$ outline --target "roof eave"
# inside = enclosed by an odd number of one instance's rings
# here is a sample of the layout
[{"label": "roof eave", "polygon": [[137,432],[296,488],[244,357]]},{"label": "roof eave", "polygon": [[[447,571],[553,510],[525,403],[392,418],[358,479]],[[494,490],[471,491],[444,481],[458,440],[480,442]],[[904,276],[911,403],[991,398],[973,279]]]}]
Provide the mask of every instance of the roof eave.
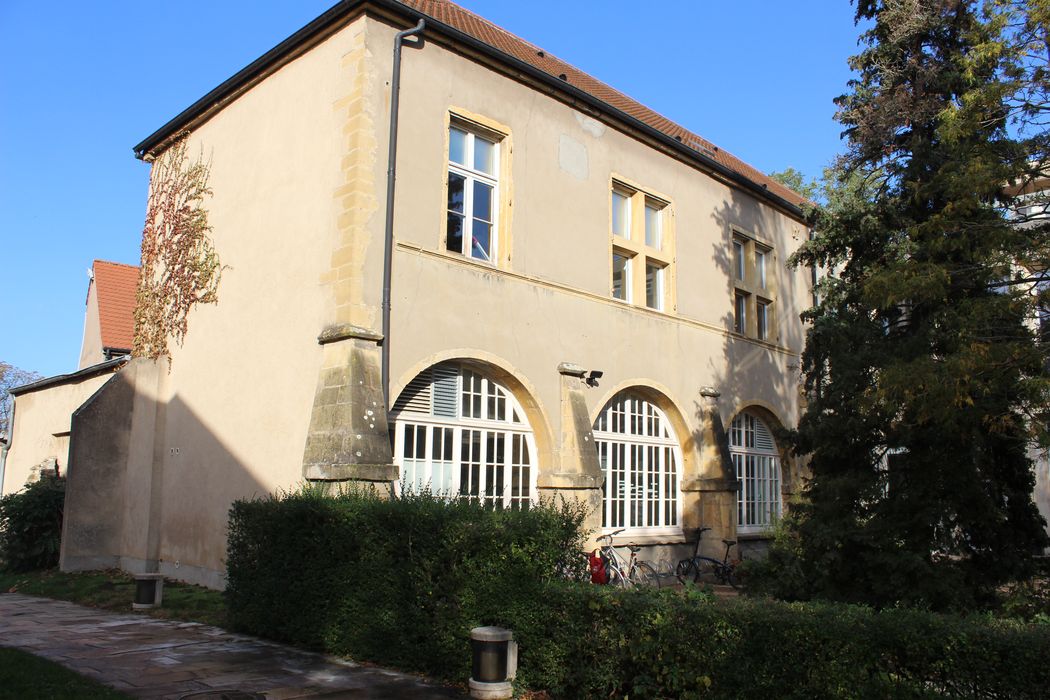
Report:
[{"label": "roof eave", "polygon": [[129,356],[123,356],[87,367],[72,373],[48,377],[32,383],[12,388],[9,392],[12,396],[17,396],[53,386],[89,378],[104,373],[129,361]]},{"label": "roof eave", "polygon": [[801,206],[784,199],[743,175],[651,126],[568,83],[426,14],[394,0],[344,0],[331,8],[210,92],[134,147],[136,157],[142,159],[151,151],[253,80],[262,72],[316,34],[359,7],[370,4],[401,14],[414,22],[425,18],[428,30],[434,30],[478,52],[494,58],[527,75],[633,128],[736,184],[801,220],[805,218]]}]

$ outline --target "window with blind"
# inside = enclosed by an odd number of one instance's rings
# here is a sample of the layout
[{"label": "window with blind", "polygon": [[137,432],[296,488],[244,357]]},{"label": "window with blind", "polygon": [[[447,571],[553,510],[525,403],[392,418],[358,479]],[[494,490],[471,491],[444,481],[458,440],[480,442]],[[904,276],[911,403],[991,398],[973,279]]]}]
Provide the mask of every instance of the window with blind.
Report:
[{"label": "window with blind", "polygon": [[394,425],[395,459],[401,470],[400,488],[404,492],[429,492],[436,496],[480,501],[495,507],[527,508],[535,491],[534,446],[533,435],[523,411],[511,392],[499,382],[456,363],[442,363],[426,370],[409,383],[395,403],[391,418]]},{"label": "window with blind", "polygon": [[730,452],[739,486],[737,496],[739,532],[754,532],[766,530],[781,514],[780,473],[780,459],[773,436],[767,425],[760,418],[744,411],[733,420],[730,431]]}]

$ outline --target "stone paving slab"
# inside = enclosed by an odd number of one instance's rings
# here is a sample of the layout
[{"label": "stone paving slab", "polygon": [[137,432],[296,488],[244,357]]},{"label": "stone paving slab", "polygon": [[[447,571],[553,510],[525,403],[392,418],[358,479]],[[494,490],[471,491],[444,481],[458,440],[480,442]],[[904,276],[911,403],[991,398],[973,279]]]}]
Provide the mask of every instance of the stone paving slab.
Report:
[{"label": "stone paving slab", "polygon": [[105,612],[62,601],[9,593],[0,594],[0,646],[15,647],[48,659],[136,697],[177,700],[185,696],[219,690],[258,693],[272,700],[293,700],[300,698],[335,700],[340,698],[369,700],[464,698],[464,693],[429,683],[410,675],[299,650],[201,624],[159,620],[142,615]]}]

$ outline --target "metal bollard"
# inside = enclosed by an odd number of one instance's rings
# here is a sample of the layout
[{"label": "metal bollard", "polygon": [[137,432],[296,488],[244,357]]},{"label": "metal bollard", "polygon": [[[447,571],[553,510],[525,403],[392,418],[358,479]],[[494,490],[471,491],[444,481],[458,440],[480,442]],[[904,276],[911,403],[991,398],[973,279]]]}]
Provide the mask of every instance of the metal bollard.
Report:
[{"label": "metal bollard", "polygon": [[159,606],[162,600],[164,578],[162,574],[156,573],[133,574],[136,582],[136,587],[134,599],[132,606],[134,610],[150,609]]},{"label": "metal bollard", "polygon": [[497,627],[488,626],[471,629],[472,663],[472,671],[469,683],[470,696],[478,700],[500,700],[513,697],[512,681],[516,674],[517,662],[517,644],[513,639],[513,633],[509,630]]}]

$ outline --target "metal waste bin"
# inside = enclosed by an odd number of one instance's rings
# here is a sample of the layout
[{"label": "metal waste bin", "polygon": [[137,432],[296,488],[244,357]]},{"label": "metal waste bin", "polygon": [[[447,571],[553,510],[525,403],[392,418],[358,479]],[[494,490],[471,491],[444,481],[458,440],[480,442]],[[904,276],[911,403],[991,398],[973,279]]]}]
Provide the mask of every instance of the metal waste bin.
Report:
[{"label": "metal waste bin", "polygon": [[133,574],[136,582],[135,596],[132,605],[134,610],[150,609],[159,606],[162,600],[164,578],[162,574],[156,573]]},{"label": "metal waste bin", "polygon": [[513,639],[513,632],[503,628],[489,626],[471,629],[472,671],[469,683],[470,696],[479,700],[495,700],[513,697],[512,681],[516,674],[517,660],[517,644]]}]

